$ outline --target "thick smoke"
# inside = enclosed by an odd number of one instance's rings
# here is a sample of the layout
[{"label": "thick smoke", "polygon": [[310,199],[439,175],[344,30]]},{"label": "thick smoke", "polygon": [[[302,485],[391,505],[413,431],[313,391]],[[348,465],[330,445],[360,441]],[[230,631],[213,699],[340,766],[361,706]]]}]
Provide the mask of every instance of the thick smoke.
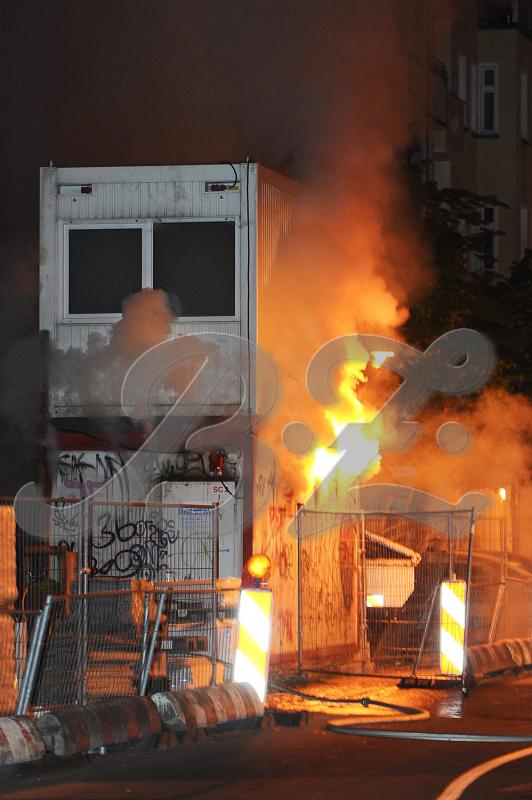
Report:
[{"label": "thick smoke", "polygon": [[[1,308],[2,341],[8,343],[37,334],[37,296],[38,168],[51,160],[60,165],[177,164],[244,160],[246,156],[325,190],[312,224],[321,227],[319,207],[338,228],[339,243],[326,234],[345,262],[352,249],[367,250],[361,236],[348,250],[343,230],[356,213],[361,229],[380,225],[375,209],[401,202],[396,180],[373,180],[389,171],[393,150],[407,140],[407,111],[403,104],[408,72],[404,53],[410,45],[411,33],[400,29],[402,2],[386,0],[370,3],[341,0],[326,8],[318,0],[235,2],[224,6],[212,0],[176,4],[173,0],[105,3],[95,0],[82,12],[60,0],[53,0],[45,6],[24,0],[7,6],[6,40],[10,90],[5,106],[7,124],[1,129],[6,141],[1,216],[14,230],[15,237],[30,244],[17,249],[18,262],[5,286]],[[12,395],[0,400],[0,411],[10,417],[14,406],[27,439],[37,443],[34,400],[38,393],[38,347],[36,343],[16,344],[4,367],[13,383],[21,386],[28,375],[36,376],[35,386],[24,391],[24,402]],[[89,384],[91,405],[97,407],[108,341],[92,338],[85,358],[74,352],[54,359],[52,367],[75,385]],[[389,299],[391,305],[405,301],[413,273],[408,268]],[[6,474],[13,472],[13,450],[4,449]],[[355,185],[358,203],[344,202]],[[386,222],[389,230],[405,221],[397,217]],[[333,269],[334,263],[321,260],[320,269]],[[24,275],[22,295],[18,291],[18,276]],[[74,68],[83,53],[83,70]],[[40,137],[32,135],[37,120]],[[372,264],[363,267],[367,275],[373,271]]]},{"label": "thick smoke", "polygon": [[52,348],[50,354],[50,384],[56,392],[56,404],[79,407],[84,417],[99,417],[106,414],[116,416],[121,415],[120,396],[123,379],[132,362],[147,349],[171,336],[171,323],[175,317],[169,306],[166,293],[160,290],[145,289],[130,296],[123,302],[123,316],[120,322],[112,327],[109,338],[102,334],[94,334],[89,337],[87,349],[72,348],[62,351]]},{"label": "thick smoke", "polygon": [[[464,493],[473,489],[492,490],[517,484],[528,484],[532,478],[532,405],[523,397],[510,395],[503,390],[485,389],[475,403],[474,408],[460,412],[447,411],[425,415],[422,436],[410,451],[399,456],[384,455],[383,475],[393,480],[393,468],[399,466],[410,466],[416,487],[447,498],[451,502],[456,502]],[[436,444],[438,428],[450,420],[461,423],[470,433],[468,445],[463,451],[452,454],[442,451]]]}]

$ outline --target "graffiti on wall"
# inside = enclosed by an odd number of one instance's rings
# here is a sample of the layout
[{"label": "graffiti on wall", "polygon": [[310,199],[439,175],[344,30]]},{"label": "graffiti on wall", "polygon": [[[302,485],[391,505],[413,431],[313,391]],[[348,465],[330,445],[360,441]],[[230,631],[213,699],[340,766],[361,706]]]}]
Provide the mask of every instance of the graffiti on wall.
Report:
[{"label": "graffiti on wall", "polygon": [[158,515],[154,518],[143,515],[137,520],[122,521],[111,512],[106,510],[98,518],[96,524],[96,532],[91,541],[91,564],[92,574],[96,576],[141,577],[148,580],[164,579],[175,564],[171,563],[177,559],[181,571],[193,570],[193,565],[181,558],[187,550],[182,539],[175,555],[172,546],[178,541],[179,535],[176,519],[164,519]]},{"label": "graffiti on wall", "polygon": [[115,452],[70,452],[61,454],[59,458],[55,492],[55,496],[74,497],[78,499],[84,499],[92,494],[100,488],[111,478],[117,475],[120,492],[120,499],[128,499],[127,471],[120,472],[125,463],[121,455]]},{"label": "graffiti on wall", "polygon": [[355,573],[357,533],[356,528],[351,522],[345,522],[341,524],[339,533],[338,556],[343,603],[346,612],[350,612],[353,602],[353,593]]}]

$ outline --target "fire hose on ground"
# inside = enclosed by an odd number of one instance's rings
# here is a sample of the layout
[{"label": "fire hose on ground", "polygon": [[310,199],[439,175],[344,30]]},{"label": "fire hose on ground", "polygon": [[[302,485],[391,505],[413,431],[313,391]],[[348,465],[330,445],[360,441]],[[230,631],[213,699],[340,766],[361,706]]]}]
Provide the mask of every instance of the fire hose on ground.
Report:
[{"label": "fire hose on ground", "polygon": [[366,708],[371,705],[396,711],[399,713],[388,716],[377,716],[360,718],[350,718],[331,720],[327,721],[327,729],[332,732],[348,735],[387,738],[409,739],[446,742],[495,743],[532,743],[532,736],[479,734],[392,730],[384,729],[371,729],[356,726],[379,723],[402,722],[413,722],[427,720],[431,714],[426,710],[375,700],[368,697],[356,698],[333,698],[305,693],[279,684],[271,683],[271,688],[306,699],[322,702],[344,704],[359,704]]},{"label": "fire hose on ground", "polygon": [[[342,704],[359,704],[366,708],[372,706],[389,709],[399,713],[387,716],[381,715],[377,716],[365,717],[356,721],[364,724],[382,722],[396,722],[400,720],[409,721],[420,721],[428,719],[430,715],[428,711],[411,707],[399,705],[383,701],[375,700],[369,697],[351,698],[332,698],[324,696],[314,695],[308,694],[279,684],[271,683],[271,688],[300,697],[304,699],[327,703]],[[346,727],[352,720],[352,718],[342,721]],[[334,723],[336,727],[336,721],[332,721],[328,723],[328,727]]]}]

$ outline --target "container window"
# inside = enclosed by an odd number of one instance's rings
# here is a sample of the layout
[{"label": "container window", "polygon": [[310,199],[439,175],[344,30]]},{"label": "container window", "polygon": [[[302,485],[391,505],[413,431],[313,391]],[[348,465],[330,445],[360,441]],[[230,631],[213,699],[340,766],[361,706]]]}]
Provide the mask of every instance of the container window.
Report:
[{"label": "container window", "polygon": [[225,222],[194,222],[156,223],[153,227],[153,289],[164,289],[176,315],[182,317],[202,317],[235,316],[235,223]]},{"label": "container window", "polygon": [[142,289],[142,230],[138,228],[114,229],[70,229],[68,237],[68,314],[120,314],[122,310],[122,302],[125,297]]}]

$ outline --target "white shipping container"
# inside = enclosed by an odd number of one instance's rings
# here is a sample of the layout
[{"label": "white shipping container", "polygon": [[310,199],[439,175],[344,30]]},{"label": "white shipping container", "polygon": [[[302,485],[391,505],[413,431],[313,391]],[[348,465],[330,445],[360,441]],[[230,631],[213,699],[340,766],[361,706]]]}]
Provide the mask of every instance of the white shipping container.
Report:
[{"label": "white shipping container", "polygon": [[[60,353],[72,348],[82,356],[90,347],[106,347],[114,326],[121,318],[121,299],[146,288],[162,288],[167,292],[175,314],[171,336],[206,332],[239,335],[257,343],[259,299],[270,279],[279,244],[290,229],[291,205],[295,184],[256,163],[177,166],[43,168],[41,172],[40,329],[49,332],[51,346]],[[59,369],[49,387],[49,410],[52,417],[120,416],[120,386],[105,380],[97,388],[98,401],[95,405],[84,382],[74,388]],[[228,379],[222,382],[216,398],[203,412],[215,416],[227,415],[239,407],[240,382]],[[162,393],[156,401],[161,415],[174,403],[174,395]]]}]

